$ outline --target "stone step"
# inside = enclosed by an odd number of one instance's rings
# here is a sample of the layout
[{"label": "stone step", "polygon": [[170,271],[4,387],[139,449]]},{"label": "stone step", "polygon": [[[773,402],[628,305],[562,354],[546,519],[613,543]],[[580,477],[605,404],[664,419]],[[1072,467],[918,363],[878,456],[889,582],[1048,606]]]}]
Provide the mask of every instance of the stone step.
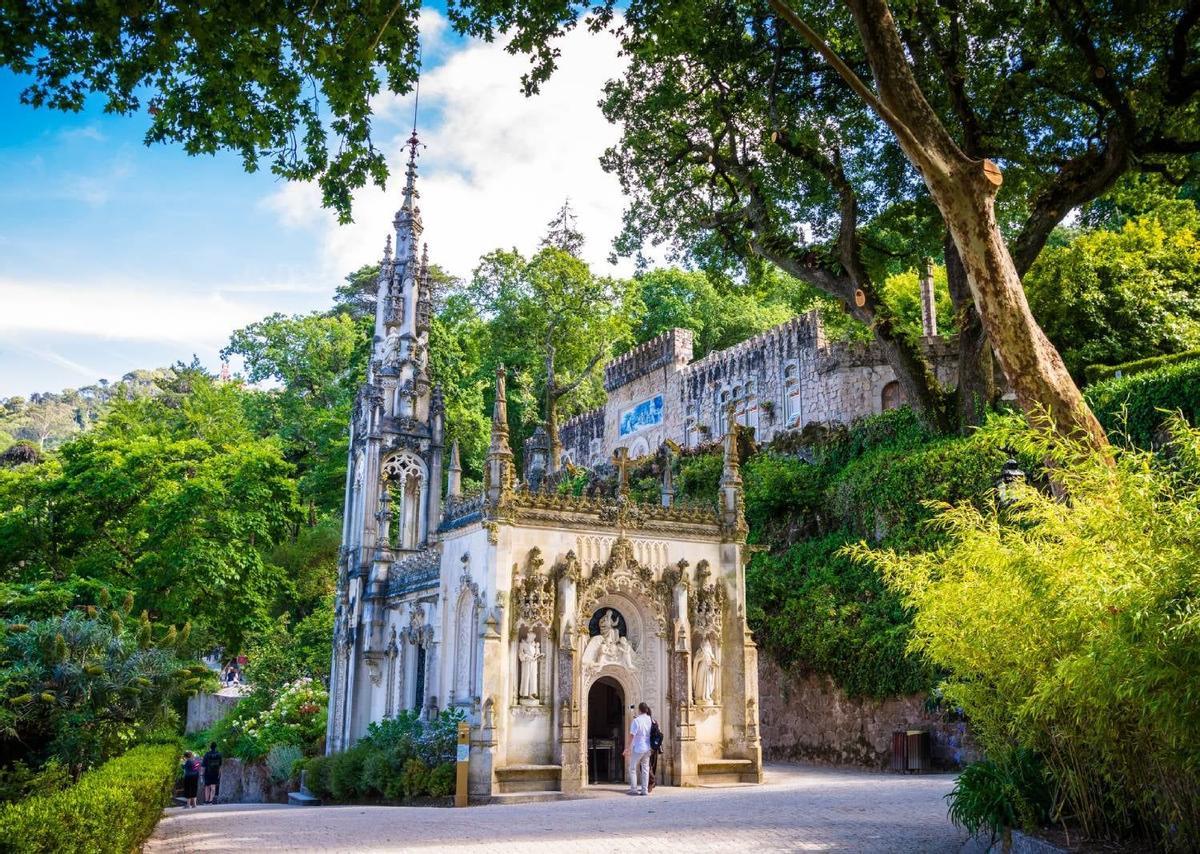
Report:
[{"label": "stone step", "polygon": [[728,759],[720,759],[712,758],[699,761],[697,767],[699,778],[699,786],[722,785],[757,782],[751,778],[755,777],[754,765],[751,760],[738,758]]},{"label": "stone step", "polygon": [[517,791],[513,792],[495,794],[490,796],[470,797],[470,806],[483,805],[543,803],[568,799],[561,791]]},{"label": "stone step", "polygon": [[561,787],[561,765],[512,764],[496,769],[495,774],[501,794],[510,794],[538,792],[557,792]]}]

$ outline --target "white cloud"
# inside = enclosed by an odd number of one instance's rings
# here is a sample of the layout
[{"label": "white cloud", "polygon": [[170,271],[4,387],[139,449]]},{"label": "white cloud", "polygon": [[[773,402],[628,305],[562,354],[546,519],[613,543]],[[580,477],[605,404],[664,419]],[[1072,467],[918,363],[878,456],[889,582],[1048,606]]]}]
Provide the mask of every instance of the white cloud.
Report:
[{"label": "white cloud", "polygon": [[25,347],[17,347],[25,352],[43,361],[65,368],[70,371],[89,379],[99,376],[99,371],[92,367],[70,359],[54,351],[39,348]]},{"label": "white cloud", "polygon": [[[577,29],[562,40],[560,68],[537,97],[525,98],[519,88],[521,74],[530,68],[526,57],[507,54],[501,44],[470,41],[457,48],[440,46],[445,59],[423,75],[421,82],[421,137],[425,146],[420,163],[420,202],[431,259],[458,275],[469,275],[482,253],[501,246],[533,252],[554,213],[568,195],[587,240],[584,256],[598,270],[611,269],[606,261],[625,204],[615,177],[605,174],[597,161],[604,149],[618,140],[619,130],[606,122],[597,106],[605,81],[621,75],[624,65],[613,36]],[[320,246],[320,261],[327,276],[338,277],[378,259],[399,203],[407,130],[390,142],[392,177],[386,194],[373,186],[354,194],[354,224],[339,227],[331,215],[319,208],[319,193],[311,186],[284,186],[263,202],[289,227],[311,229]],[[390,98],[379,103],[379,113],[405,126],[413,108],[411,98]],[[445,40],[445,23],[435,11],[422,14],[424,39]]]},{"label": "white cloud", "polygon": [[25,335],[33,333],[55,337],[50,340],[109,339],[146,342],[163,342],[210,350],[224,346],[232,330],[261,318],[272,311],[269,303],[231,300],[218,293],[207,295],[188,294],[183,287],[159,284],[149,286],[127,283],[21,282],[0,278],[0,302],[9,307],[0,317],[0,335]]},{"label": "white cloud", "polygon": [[90,124],[82,127],[62,130],[58,134],[59,139],[65,141],[70,141],[83,140],[101,143],[107,141],[108,137],[94,124]]}]

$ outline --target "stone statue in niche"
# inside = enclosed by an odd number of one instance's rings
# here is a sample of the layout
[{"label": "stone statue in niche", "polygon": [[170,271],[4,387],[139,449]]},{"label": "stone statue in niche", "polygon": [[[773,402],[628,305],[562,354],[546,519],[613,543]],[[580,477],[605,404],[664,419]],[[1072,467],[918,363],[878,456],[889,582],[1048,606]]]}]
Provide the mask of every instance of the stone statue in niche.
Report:
[{"label": "stone statue in niche", "polygon": [[716,685],[716,677],[718,668],[716,656],[709,638],[705,636],[696,655],[694,671],[694,688],[695,704],[705,706],[714,705],[714,693]]},{"label": "stone statue in niche", "polygon": [[519,697],[522,701],[529,700],[536,701],[539,696],[539,662],[544,656],[540,643],[532,632],[528,632],[519,645],[518,655],[520,667],[519,678]]},{"label": "stone statue in niche", "polygon": [[584,651],[583,662],[600,666],[611,663],[621,665],[633,670],[633,648],[627,638],[620,635],[620,620],[615,611],[610,608],[601,613],[598,623],[598,633],[590,638]]}]

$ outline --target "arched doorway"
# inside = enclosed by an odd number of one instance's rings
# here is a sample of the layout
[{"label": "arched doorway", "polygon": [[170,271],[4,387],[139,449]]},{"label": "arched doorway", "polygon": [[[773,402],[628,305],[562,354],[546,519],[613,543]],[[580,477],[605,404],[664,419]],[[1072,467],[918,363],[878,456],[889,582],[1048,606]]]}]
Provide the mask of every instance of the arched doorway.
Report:
[{"label": "arched doorway", "polygon": [[622,755],[624,747],[624,693],[618,682],[610,677],[601,677],[589,688],[587,711],[587,745],[588,783],[615,783],[624,782],[625,772]]}]

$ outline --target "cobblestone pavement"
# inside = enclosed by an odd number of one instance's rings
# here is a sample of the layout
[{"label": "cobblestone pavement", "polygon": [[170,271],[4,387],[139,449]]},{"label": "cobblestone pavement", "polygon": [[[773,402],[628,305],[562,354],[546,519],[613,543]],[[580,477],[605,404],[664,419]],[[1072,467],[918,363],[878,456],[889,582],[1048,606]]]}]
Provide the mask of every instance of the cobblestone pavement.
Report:
[{"label": "cobblestone pavement", "polygon": [[953,785],[953,775],[906,776],[790,765],[770,765],[763,785],[692,789],[661,787],[650,797],[631,797],[618,790],[590,790],[592,797],[555,803],[494,805],[459,809],[420,807],[225,805],[190,810],[169,808],[144,850],[149,854],[228,851],[354,851],[555,852],[621,854],[770,851],[960,852],[966,837],[948,822],[943,797]]}]

